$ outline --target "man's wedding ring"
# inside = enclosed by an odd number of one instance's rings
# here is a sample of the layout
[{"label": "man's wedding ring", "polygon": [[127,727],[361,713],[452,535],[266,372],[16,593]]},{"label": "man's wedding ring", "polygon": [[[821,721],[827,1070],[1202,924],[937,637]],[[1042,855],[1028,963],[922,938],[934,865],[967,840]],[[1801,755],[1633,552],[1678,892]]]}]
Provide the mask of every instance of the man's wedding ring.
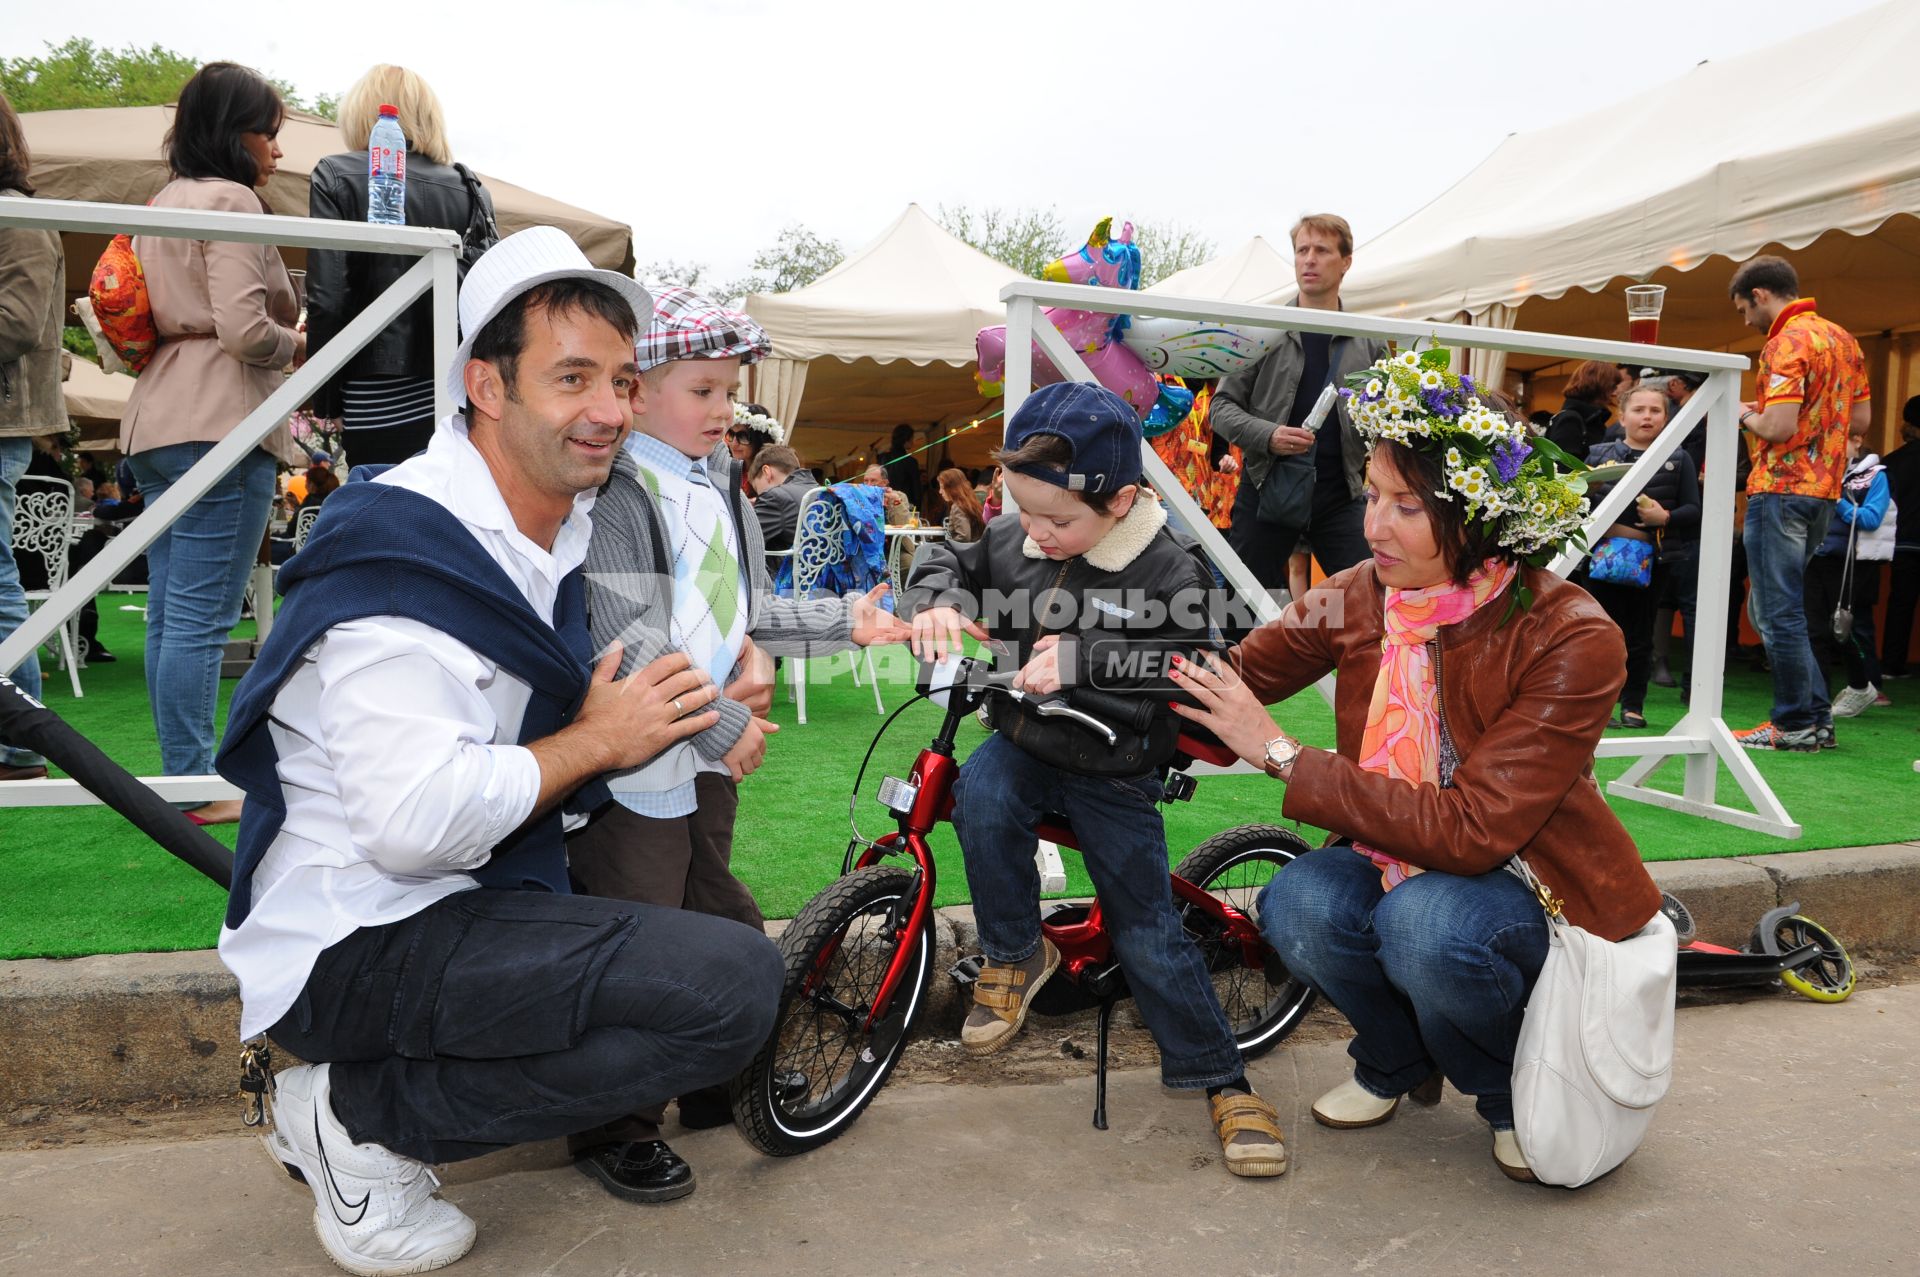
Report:
[{"label": "man's wedding ring", "polygon": [[684,708],[680,699],[676,698],[671,702],[677,714],[684,714]]}]

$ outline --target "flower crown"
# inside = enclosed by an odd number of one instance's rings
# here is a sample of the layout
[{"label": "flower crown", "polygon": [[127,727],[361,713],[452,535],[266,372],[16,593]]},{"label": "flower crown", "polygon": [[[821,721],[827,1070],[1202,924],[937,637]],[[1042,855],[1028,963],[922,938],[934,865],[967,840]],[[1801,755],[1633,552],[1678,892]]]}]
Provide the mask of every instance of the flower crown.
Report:
[{"label": "flower crown", "polygon": [[1438,348],[1386,357],[1347,378],[1349,388],[1343,391],[1354,428],[1371,444],[1384,440],[1443,451],[1443,467],[1448,490],[1435,495],[1463,502],[1468,521],[1478,520],[1499,544],[1532,561],[1543,561],[1569,541],[1584,547],[1583,525],[1589,511],[1583,465],[1557,446],[1478,400],[1472,378],[1451,372],[1449,351]]},{"label": "flower crown", "polygon": [[785,440],[783,430],[779,423],[770,416],[749,411],[747,404],[736,402],[733,407],[733,426],[735,430],[755,433],[769,437],[774,444],[783,444]]}]

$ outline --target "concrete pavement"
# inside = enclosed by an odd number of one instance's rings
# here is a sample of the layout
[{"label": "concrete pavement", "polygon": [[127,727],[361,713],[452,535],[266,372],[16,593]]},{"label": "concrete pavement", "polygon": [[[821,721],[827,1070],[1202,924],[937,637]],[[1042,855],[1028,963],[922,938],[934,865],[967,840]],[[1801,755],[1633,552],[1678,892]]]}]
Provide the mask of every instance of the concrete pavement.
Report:
[{"label": "concrete pavement", "polygon": [[[1279,1181],[1236,1181],[1223,1172],[1198,1099],[1162,1091],[1150,1070],[1114,1075],[1108,1133],[1090,1128],[1091,1077],[1044,1085],[891,1087],[841,1141],[800,1159],[763,1159],[727,1130],[673,1136],[701,1177],[695,1196],[664,1208],[623,1205],[565,1166],[555,1143],[450,1167],[446,1193],[480,1222],[479,1245],[453,1271],[462,1274],[876,1274],[1160,1272],[1513,1274],[1914,1272],[1920,1259],[1920,1102],[1911,1074],[1920,1055],[1920,984],[1868,990],[1835,1007],[1776,993],[1680,1011],[1677,1080],[1646,1144],[1618,1173],[1577,1192],[1510,1184],[1495,1169],[1470,1102],[1451,1090],[1439,1110],[1407,1110],[1386,1126],[1356,1133],[1322,1130],[1306,1114],[1312,1098],[1348,1072],[1341,1043],[1284,1045],[1249,1071],[1283,1113],[1294,1165]],[[310,1229],[311,1195],[273,1170],[252,1138],[0,1153],[0,1273],[196,1274],[333,1273]]]}]

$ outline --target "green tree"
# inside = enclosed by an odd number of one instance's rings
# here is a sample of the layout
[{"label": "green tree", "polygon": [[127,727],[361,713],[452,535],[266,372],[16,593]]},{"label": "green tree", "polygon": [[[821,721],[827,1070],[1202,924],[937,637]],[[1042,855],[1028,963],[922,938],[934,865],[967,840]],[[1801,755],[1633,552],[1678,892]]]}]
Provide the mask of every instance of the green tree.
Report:
[{"label": "green tree", "polygon": [[1147,287],[1177,272],[1201,264],[1216,255],[1216,243],[1194,230],[1177,223],[1149,223],[1136,228],[1136,242],[1142,253],[1142,288]]},{"label": "green tree", "polygon": [[840,264],[845,259],[845,250],[839,242],[816,234],[798,223],[791,223],[782,229],[774,245],[760,251],[751,261],[749,274],[720,290],[728,300],[736,300],[749,294],[789,292],[806,286]]},{"label": "green tree", "polygon": [[991,257],[1030,277],[1038,278],[1042,269],[1070,246],[1071,234],[1054,208],[972,208],[964,205],[951,208],[941,205],[936,218],[949,233]]},{"label": "green tree", "polygon": [[[204,61],[155,44],[149,47],[104,48],[81,36],[57,46],[48,43],[45,55],[0,58],[0,87],[18,112],[88,108],[163,105],[175,102],[183,85]],[[335,119],[338,97],[321,94],[308,100],[289,82],[269,77],[289,107]]]},{"label": "green tree", "polygon": [[708,266],[704,263],[695,261],[683,262],[676,259],[660,259],[635,270],[634,277],[645,286],[650,288],[661,285],[676,285],[698,291],[707,277]]}]

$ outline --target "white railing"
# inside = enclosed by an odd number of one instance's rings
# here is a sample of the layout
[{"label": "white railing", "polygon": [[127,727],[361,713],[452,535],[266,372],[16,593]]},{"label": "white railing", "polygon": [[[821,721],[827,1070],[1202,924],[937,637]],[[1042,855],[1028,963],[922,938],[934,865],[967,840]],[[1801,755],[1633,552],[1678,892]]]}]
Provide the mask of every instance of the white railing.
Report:
[{"label": "white railing", "polygon": [[[0,669],[13,670],[122,570],[381,331],[424,294],[433,294],[434,368],[447,368],[457,346],[457,266],[460,238],[448,230],[371,225],[293,217],[33,199],[0,200],[0,225],[107,234],[121,233],[405,255],[420,259],[130,524],[0,645]],[[77,805],[98,801],[71,780],[16,781],[0,788],[0,807]],[[236,789],[217,776],[145,778],[147,784],[170,801],[200,801],[239,796]],[[452,411],[442,379],[436,376],[436,416]]]},{"label": "white railing", "polygon": [[[1094,381],[1085,364],[1041,312],[1041,307],[1146,315],[1439,344],[1702,372],[1709,379],[1593,513],[1586,528],[1591,541],[1617,519],[1634,495],[1702,418],[1707,422],[1706,490],[1703,494],[1697,633],[1690,633],[1692,681],[1689,711],[1671,731],[1661,736],[1602,740],[1597,757],[1634,757],[1636,761],[1606,789],[1614,795],[1790,839],[1802,833],[1721,718],[1732,542],[1740,377],[1750,364],[1744,356],[1514,330],[1397,320],[1351,313],[1191,299],[1097,287],[1022,281],[1005,286],[1000,298],[1008,304],[1005,419],[1010,419],[1032,388],[1032,346],[1036,341],[1064,376]],[[1161,497],[1172,504],[1247,605],[1265,620],[1277,616],[1280,609],[1150,447],[1143,446],[1146,470]],[[1685,773],[1680,794],[1652,788],[1645,783],[1665,761],[1683,758]],[[1718,803],[1714,797],[1722,764],[1753,807],[1752,812]],[[1564,576],[1580,559],[1570,553],[1552,564]],[[1331,678],[1321,681],[1321,692],[1331,700]]]}]

